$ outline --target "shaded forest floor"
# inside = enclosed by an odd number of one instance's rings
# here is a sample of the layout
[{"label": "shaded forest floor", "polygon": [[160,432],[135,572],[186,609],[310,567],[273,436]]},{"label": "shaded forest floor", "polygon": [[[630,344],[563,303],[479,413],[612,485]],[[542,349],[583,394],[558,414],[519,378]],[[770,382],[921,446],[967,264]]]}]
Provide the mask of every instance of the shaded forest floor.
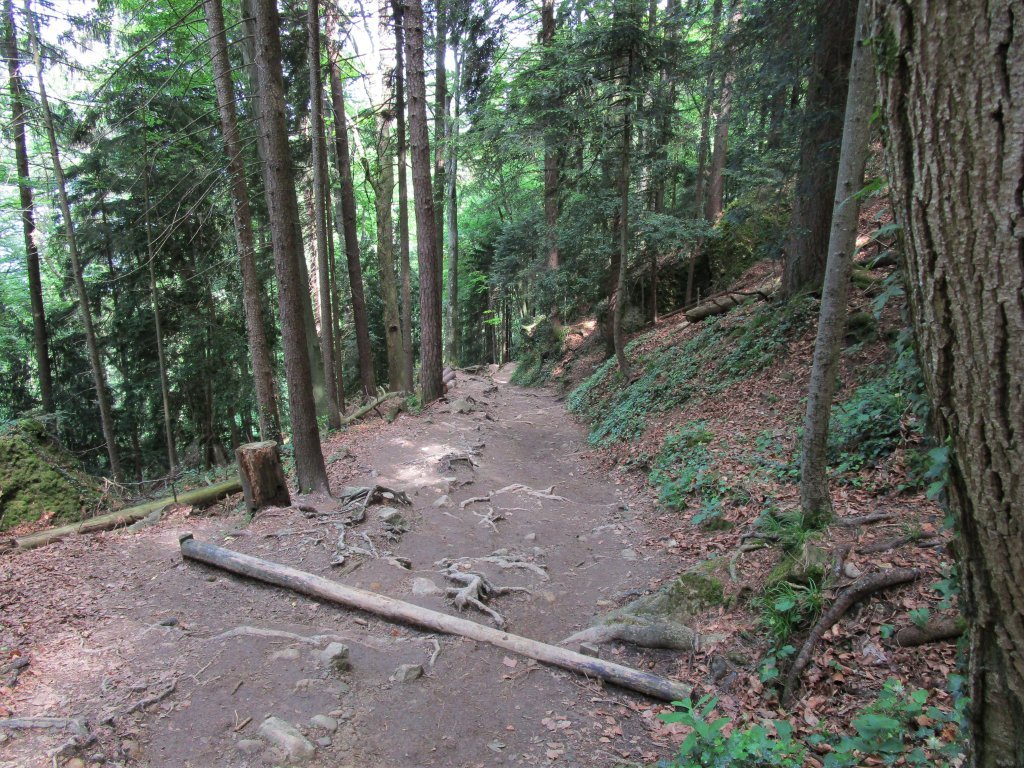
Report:
[{"label": "shaded forest floor", "polygon": [[[284,756],[255,735],[264,718],[276,716],[299,727],[316,747],[311,766],[640,766],[672,758],[687,729],[659,721],[667,706],[469,641],[423,633],[180,560],[177,538],[182,533],[449,613],[443,559],[500,557],[526,564],[510,568],[477,559],[467,564],[500,585],[526,588],[491,601],[515,633],[554,643],[700,563],[711,563],[725,598],[691,619],[703,642],[693,651],[651,650],[615,642],[602,647],[603,657],[679,679],[719,698],[718,711],[737,721],[790,718],[800,734],[841,735],[891,676],[927,692],[928,703],[948,712],[947,676],[956,669],[952,642],[900,648],[891,634],[918,619],[950,612],[932,585],[950,575],[940,508],[905,482],[916,437],[907,434],[895,451],[852,472],[834,489],[838,515],[888,514],[872,524],[831,527],[820,537],[800,537],[797,556],[809,539],[824,560],[814,598],[826,604],[863,574],[907,566],[926,569],[923,580],[870,596],[851,610],[818,644],[792,709],[781,710],[771,664],[787,665],[777,622],[792,622],[788,642],[799,647],[811,619],[764,599],[788,557],[784,541],[741,552],[769,512],[782,520],[797,504],[791,461],[813,343],[813,323],[793,324],[781,349],[726,384],[708,368],[713,391],[655,412],[621,400],[621,383],[593,381],[589,412],[576,395],[573,407],[594,426],[614,416],[633,426],[626,439],[593,446],[557,391],[510,386],[511,368],[460,376],[447,400],[389,425],[374,420],[325,441],[332,487],[379,484],[409,493],[411,507],[398,506],[408,531],[389,530],[376,507],[346,535],[348,545],[374,551],[332,566],[338,533],[331,515],[339,503],[329,498],[295,497],[291,508],[265,510],[249,522],[235,497],[201,513],[181,508],[143,531],[79,537],[0,560],[0,663],[28,659],[15,684],[0,689],[0,716],[85,718],[98,740],[59,761],[61,765],[237,766],[286,764]],[[888,306],[873,337],[850,345],[843,359],[844,398],[893,360],[886,339],[898,325],[898,310]],[[637,336],[629,349],[643,375],[653,372],[660,351],[680,348],[703,329],[676,316]],[[18,731],[0,743],[0,766],[48,766],[67,733]],[[715,486],[677,487],[654,471],[673,436],[699,422],[701,438],[671,460],[679,467],[702,461]],[[601,360],[592,325],[570,335],[572,350],[554,374],[564,391],[591,375]],[[743,346],[738,329],[760,310],[757,305],[737,309],[720,322],[729,346]],[[350,646],[352,670],[339,674],[320,655],[331,640]],[[392,678],[401,664],[421,664],[424,676],[406,683]],[[512,484],[526,486],[483,502],[463,503]],[[856,291],[851,310],[869,310],[871,293]],[[873,546],[906,536],[904,544],[866,555]],[[820,766],[825,746],[806,760]],[[808,589],[796,584],[794,606]],[[667,397],[672,381],[657,381]]]}]

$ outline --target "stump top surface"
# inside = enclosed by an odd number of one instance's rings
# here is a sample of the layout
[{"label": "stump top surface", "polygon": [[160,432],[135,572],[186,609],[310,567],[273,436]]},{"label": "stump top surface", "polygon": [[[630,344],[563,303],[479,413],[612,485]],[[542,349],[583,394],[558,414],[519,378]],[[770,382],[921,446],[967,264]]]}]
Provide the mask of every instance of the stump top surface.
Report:
[{"label": "stump top surface", "polygon": [[262,441],[250,443],[240,445],[237,450],[241,451],[254,450],[262,450],[278,446],[275,441]]}]

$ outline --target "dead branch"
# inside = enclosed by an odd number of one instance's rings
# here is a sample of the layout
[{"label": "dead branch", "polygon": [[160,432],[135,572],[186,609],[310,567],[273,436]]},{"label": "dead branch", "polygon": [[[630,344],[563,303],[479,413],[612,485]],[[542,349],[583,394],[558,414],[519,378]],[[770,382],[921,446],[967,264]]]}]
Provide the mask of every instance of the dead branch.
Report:
[{"label": "dead branch", "polygon": [[518,653],[533,659],[590,677],[595,677],[667,701],[682,700],[690,696],[690,686],[616,663],[590,657],[554,646],[365,590],[349,587],[309,573],[206,543],[197,542],[188,534],[179,539],[184,558],[200,561],[242,575],[352,608],[370,612],[389,620],[406,623],[426,629],[464,637]]},{"label": "dead branch", "polygon": [[738,547],[730,558],[729,563],[729,572],[731,580],[734,582],[738,581],[737,570],[737,565],[742,554],[753,551],[769,547],[771,543],[764,539],[759,539],[754,541],[742,544]]},{"label": "dead branch", "polygon": [[873,544],[858,548],[858,552],[862,554],[875,554],[891,550],[912,542],[919,545],[932,540],[938,538],[938,534],[930,534],[915,533],[877,542]]},{"label": "dead branch", "polygon": [[341,420],[341,426],[346,426],[361,418],[371,411],[377,408],[389,399],[400,396],[400,392],[389,392],[363,406],[350,415]]},{"label": "dead branch", "polygon": [[849,587],[820,618],[810,632],[788,673],[782,693],[781,702],[784,707],[789,707],[800,676],[811,660],[814,649],[824,634],[828,630],[855,604],[865,597],[875,592],[919,579],[926,573],[923,569],[911,568],[909,569],[895,569],[869,574],[852,583]]},{"label": "dead branch", "polygon": [[908,647],[917,646],[939,641],[955,639],[965,632],[966,625],[962,617],[954,618],[940,618],[928,623],[924,627],[912,626],[904,627],[896,633],[895,638],[897,645],[901,647]]}]

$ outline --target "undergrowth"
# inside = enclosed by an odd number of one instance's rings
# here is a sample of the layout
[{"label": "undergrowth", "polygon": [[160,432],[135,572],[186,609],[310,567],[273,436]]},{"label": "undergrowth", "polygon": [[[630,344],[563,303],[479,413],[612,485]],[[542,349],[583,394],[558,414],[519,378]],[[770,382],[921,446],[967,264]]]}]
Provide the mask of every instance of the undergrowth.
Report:
[{"label": "undergrowth", "polygon": [[626,346],[626,351],[642,374],[629,384],[623,382],[613,359],[608,361],[568,396],[569,410],[586,418],[592,424],[589,439],[591,444],[605,446],[641,436],[651,415],[673,411],[689,402],[718,394],[733,384],[763,369],[785,352],[791,342],[806,331],[816,312],[817,302],[807,297],[798,297],[782,305],[770,304],[758,307],[740,320],[712,318],[687,342],[662,348],[639,355],[635,354],[636,342]]}]

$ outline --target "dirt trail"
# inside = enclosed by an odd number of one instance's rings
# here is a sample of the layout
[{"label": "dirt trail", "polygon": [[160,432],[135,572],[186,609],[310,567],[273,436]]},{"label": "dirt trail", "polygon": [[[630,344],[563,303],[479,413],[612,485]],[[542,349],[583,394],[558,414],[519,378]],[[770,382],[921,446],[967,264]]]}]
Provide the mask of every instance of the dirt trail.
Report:
[{"label": "dirt trail", "polygon": [[[180,560],[177,541],[183,533],[442,611],[455,611],[440,592],[447,586],[439,560],[484,557],[501,550],[546,570],[546,579],[533,570],[476,562],[471,566],[499,585],[528,588],[491,601],[516,633],[553,643],[588,624],[593,614],[621,603],[667,571],[671,564],[643,545],[653,535],[645,524],[641,502],[625,496],[586,455],[585,434],[551,393],[511,387],[506,369],[492,377],[461,375],[448,400],[417,416],[402,415],[394,424],[361,426],[324,444],[333,488],[377,483],[407,491],[414,505],[399,509],[411,529],[391,541],[372,506],[365,522],[348,530],[347,543],[367,548],[364,531],[381,557],[354,556],[332,568],[337,531],[328,517],[309,518],[296,508],[267,511],[250,524],[234,509],[188,518],[177,514],[144,531],[84,537],[0,560],[0,651],[18,650],[32,660],[15,689],[0,689],[2,715],[85,717],[100,740],[78,754],[84,765],[177,766],[283,765],[279,754],[258,741],[257,730],[267,716],[280,716],[320,743],[307,765],[409,767],[519,765],[600,766],[640,764],[667,753],[650,742],[651,701],[460,638],[430,635]],[[67,738],[53,732],[20,732],[0,744],[0,766],[50,766],[48,752]],[[612,645],[602,655],[672,676],[677,657],[660,652],[641,654]],[[350,646],[352,671],[338,675],[318,654],[332,638]],[[564,502],[516,491],[462,507],[459,503],[515,483],[566,498]],[[303,642],[284,637],[220,634],[242,625],[323,638]],[[389,679],[400,664],[421,664],[426,676],[406,683]],[[469,452],[478,466],[439,467],[444,454]],[[124,713],[132,704],[169,690],[174,690],[142,712]],[[338,506],[331,499],[308,497],[292,500],[327,511]],[[309,725],[316,714],[338,721],[337,731]],[[388,560],[388,556],[409,560],[409,571]],[[95,725],[107,714],[115,714],[112,727]],[[470,607],[467,618],[490,622]]]}]

